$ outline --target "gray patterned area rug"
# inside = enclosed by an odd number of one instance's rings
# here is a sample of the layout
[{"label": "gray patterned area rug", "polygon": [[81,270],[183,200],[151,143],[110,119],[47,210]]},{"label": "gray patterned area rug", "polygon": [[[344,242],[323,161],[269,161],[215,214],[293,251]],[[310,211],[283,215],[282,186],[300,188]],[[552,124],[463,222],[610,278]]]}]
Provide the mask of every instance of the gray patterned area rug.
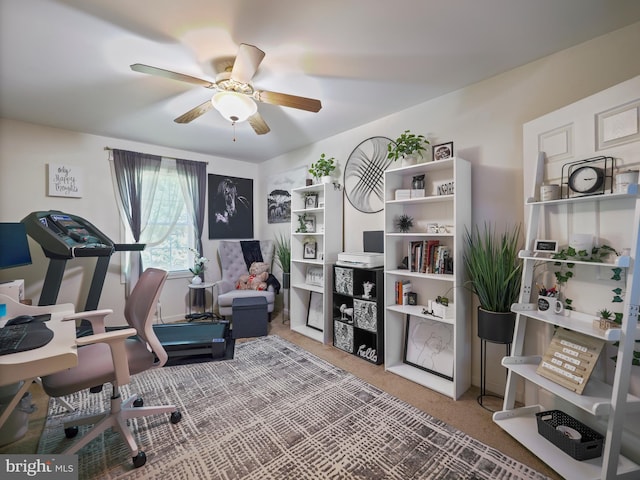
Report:
[{"label": "gray patterned area rug", "polygon": [[[139,443],[148,456],[147,465],[134,470],[128,451],[117,435],[107,432],[82,449],[79,454],[79,478],[134,479],[295,479],[542,479],[546,477],[513,459],[321,359],[277,336],[268,336],[236,345],[235,360],[168,367],[136,375],[124,390],[142,393],[146,405],[176,403],[183,414],[182,422],[171,425],[166,414],[132,422]],[[60,423],[66,416],[55,402],[51,402],[49,416],[39,447],[39,453],[59,453],[67,444]],[[85,410],[101,410],[105,395],[82,392],[68,399]]]}]

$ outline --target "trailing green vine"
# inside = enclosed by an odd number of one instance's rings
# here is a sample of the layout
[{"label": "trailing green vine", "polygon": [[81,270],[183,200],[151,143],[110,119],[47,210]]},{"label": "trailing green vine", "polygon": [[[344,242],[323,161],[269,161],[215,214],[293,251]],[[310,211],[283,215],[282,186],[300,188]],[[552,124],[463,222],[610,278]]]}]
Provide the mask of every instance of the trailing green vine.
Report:
[{"label": "trailing green vine", "polygon": [[[585,262],[601,263],[611,254],[618,254],[615,249],[606,244],[601,246],[596,246],[592,248],[591,252],[584,250],[577,250],[573,247],[569,246],[552,255],[552,259],[559,260],[563,260],[563,262],[554,262],[554,266],[558,267],[558,270],[554,272],[557,284],[561,286],[566,286],[567,281],[575,276],[573,270],[576,264],[570,260]],[[573,310],[573,300],[565,297],[564,303],[566,310]],[[614,269],[614,278],[616,274],[618,276],[614,279],[620,280],[621,269],[616,267]],[[623,301],[621,299],[613,301]]]}]

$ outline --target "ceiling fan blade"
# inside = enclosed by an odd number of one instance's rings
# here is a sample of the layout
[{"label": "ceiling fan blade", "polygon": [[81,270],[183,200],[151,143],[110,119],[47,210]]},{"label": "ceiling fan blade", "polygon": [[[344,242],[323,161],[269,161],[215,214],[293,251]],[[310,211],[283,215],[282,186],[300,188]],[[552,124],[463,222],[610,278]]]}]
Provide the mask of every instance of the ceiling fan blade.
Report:
[{"label": "ceiling fan blade", "polygon": [[206,88],[215,89],[216,87],[215,83],[202,79],[188,75],[142,64],[137,63],[129,66],[133,71],[162,77],[185,82],[205,87]]},{"label": "ceiling fan blade", "polygon": [[304,110],[312,112],[318,112],[322,107],[320,100],[286,94],[282,93],[266,91],[260,91],[256,90],[253,96],[256,100],[261,102]]},{"label": "ceiling fan blade", "polygon": [[213,106],[210,100],[209,100],[196,107],[187,112],[174,120],[174,122],[179,123],[189,123],[202,115],[210,110]]},{"label": "ceiling fan blade", "polygon": [[258,135],[262,135],[271,131],[269,127],[261,116],[257,111],[256,113],[249,117],[248,120],[249,123]]},{"label": "ceiling fan blade", "polygon": [[265,52],[252,45],[246,44],[240,44],[238,52],[232,69],[230,78],[235,81],[241,83],[249,83],[256,72],[261,62],[265,55]]}]

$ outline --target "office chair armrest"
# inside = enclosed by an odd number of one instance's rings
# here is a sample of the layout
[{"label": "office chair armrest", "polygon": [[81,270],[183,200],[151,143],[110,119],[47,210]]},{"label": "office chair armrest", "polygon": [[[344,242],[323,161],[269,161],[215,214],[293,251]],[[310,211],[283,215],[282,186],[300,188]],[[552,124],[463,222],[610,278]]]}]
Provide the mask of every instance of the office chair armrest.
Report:
[{"label": "office chair armrest", "polygon": [[102,309],[100,310],[94,310],[90,311],[80,312],[70,315],[64,317],[62,321],[81,320],[86,320],[90,322],[94,333],[104,333],[106,330],[104,322],[104,318],[114,312],[110,309]]},{"label": "office chair armrest", "polygon": [[127,329],[115,330],[104,333],[98,333],[76,339],[76,344],[80,346],[98,343],[107,343],[111,351],[111,355],[115,373],[117,385],[123,385],[129,383],[130,375],[127,354],[124,341],[128,337],[138,334],[134,328],[125,328]]}]

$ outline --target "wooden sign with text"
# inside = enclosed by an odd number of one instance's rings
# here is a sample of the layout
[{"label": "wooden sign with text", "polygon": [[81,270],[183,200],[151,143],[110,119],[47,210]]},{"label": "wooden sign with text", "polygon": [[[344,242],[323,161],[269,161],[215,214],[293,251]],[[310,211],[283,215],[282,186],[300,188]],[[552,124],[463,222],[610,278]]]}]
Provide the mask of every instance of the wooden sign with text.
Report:
[{"label": "wooden sign with text", "polygon": [[604,345],[604,340],[591,337],[571,331],[559,328],[556,332],[537,369],[538,374],[579,394],[582,393],[593,370]]}]

